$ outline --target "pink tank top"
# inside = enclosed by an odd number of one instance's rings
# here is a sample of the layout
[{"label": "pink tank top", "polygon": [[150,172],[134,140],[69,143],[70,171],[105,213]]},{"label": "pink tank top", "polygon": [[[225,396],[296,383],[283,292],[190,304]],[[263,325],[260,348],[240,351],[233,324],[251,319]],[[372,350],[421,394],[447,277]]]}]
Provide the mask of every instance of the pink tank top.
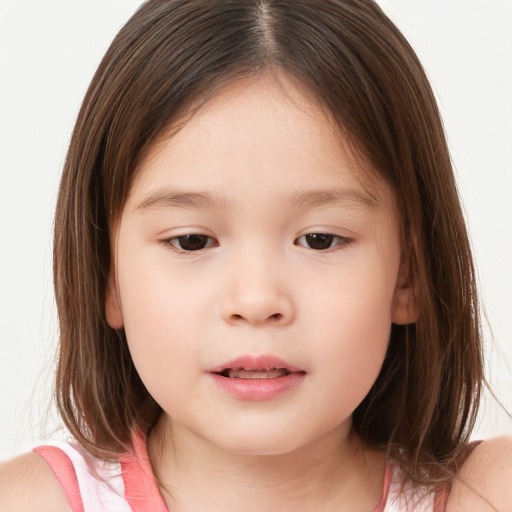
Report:
[{"label": "pink tank top", "polygon": [[[141,433],[134,437],[134,453],[123,456],[115,463],[101,461],[95,458],[76,442],[58,442],[34,448],[34,452],[42,456],[48,463],[63,487],[73,512],[169,512],[158,489],[148,457],[146,439]],[[445,509],[446,493],[428,493],[420,488],[406,487],[402,489],[399,471],[388,462],[386,468],[382,498],[374,512],[441,512]]]}]

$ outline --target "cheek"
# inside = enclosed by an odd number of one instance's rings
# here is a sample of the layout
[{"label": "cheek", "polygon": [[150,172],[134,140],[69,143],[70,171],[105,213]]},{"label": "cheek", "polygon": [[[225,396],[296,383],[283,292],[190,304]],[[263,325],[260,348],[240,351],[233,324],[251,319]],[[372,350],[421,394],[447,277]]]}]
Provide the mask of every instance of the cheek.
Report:
[{"label": "cheek", "polygon": [[356,394],[362,393],[361,400],[377,377],[383,362],[387,350],[391,327],[391,321],[389,315],[384,312],[380,303],[374,308],[367,302],[359,308],[351,300],[344,309],[330,308],[330,327],[325,326],[317,331],[317,338],[322,340],[319,356],[322,360],[320,367],[325,366],[329,367],[332,380],[337,382],[337,387],[346,390],[352,389]]},{"label": "cheek", "polygon": [[331,280],[337,283],[326,293],[325,288],[310,286],[310,294],[309,311],[312,328],[308,331],[307,338],[316,340],[317,350],[312,353],[312,367],[323,373],[323,384],[322,391],[326,400],[334,404],[333,414],[350,414],[364,398],[377,378],[387,350],[391,327],[391,305],[393,293],[393,282],[376,266],[376,272],[347,272],[342,276]]},{"label": "cheek", "polygon": [[315,393],[311,400],[315,405],[316,410],[311,413],[319,417],[323,415],[327,423],[334,426],[349,418],[364,399],[374,384],[380,372],[385,356],[388,344],[389,330],[376,332],[367,328],[364,332],[359,331],[357,338],[348,339],[346,335],[351,334],[346,332],[341,334],[336,345],[328,348],[325,352],[325,365],[317,365],[321,373],[327,375],[320,375],[318,371],[311,375],[319,385],[315,387]]},{"label": "cheek", "polygon": [[[181,329],[186,328],[188,333],[193,333],[203,326],[197,318],[205,320],[211,315],[214,280],[204,278],[201,272],[188,273],[184,267],[169,262],[162,247],[151,247],[124,258],[124,265],[119,268],[120,293],[126,329],[151,333],[160,332],[164,335],[174,334],[179,337]],[[124,254],[131,254],[127,249]]]},{"label": "cheek", "polygon": [[193,377],[191,369],[198,367],[197,355],[200,342],[209,331],[208,327],[212,313],[211,292],[200,283],[188,280],[181,272],[171,272],[169,266],[153,261],[148,265],[144,257],[125,258],[124,268],[119,269],[120,292],[124,321],[124,326],[132,359],[144,383],[152,395],[158,395],[161,388],[173,389],[175,384],[182,383]]}]

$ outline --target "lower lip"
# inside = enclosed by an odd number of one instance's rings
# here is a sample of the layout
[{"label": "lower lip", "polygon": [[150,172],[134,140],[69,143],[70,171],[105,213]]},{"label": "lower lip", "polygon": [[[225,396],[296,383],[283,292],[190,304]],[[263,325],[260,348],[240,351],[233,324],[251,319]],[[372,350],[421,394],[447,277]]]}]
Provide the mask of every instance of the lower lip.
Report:
[{"label": "lower lip", "polygon": [[214,373],[209,374],[215,383],[222,391],[231,396],[242,400],[253,401],[260,401],[271,400],[284,394],[299,386],[305,376],[305,372],[296,372],[289,375],[274,378],[264,379],[252,379],[232,378],[224,377],[218,374]]}]

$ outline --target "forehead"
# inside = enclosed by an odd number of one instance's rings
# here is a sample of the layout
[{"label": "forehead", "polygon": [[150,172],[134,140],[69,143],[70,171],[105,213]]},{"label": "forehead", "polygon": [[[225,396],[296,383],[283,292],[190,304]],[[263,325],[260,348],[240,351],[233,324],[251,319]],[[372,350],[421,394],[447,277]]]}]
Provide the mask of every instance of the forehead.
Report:
[{"label": "forehead", "polygon": [[325,111],[301,85],[286,75],[272,76],[267,74],[254,79],[233,83],[223,88],[210,100],[193,108],[183,121],[174,123],[162,133],[146,154],[137,171],[136,178],[129,197],[132,207],[146,206],[163,194],[168,196],[164,189],[189,192],[210,191],[228,204],[234,193],[242,193],[248,197],[263,190],[270,200],[274,192],[289,189],[295,203],[321,202],[322,198],[329,199],[344,197],[350,202],[368,206],[389,206],[391,191],[356,151]]}]

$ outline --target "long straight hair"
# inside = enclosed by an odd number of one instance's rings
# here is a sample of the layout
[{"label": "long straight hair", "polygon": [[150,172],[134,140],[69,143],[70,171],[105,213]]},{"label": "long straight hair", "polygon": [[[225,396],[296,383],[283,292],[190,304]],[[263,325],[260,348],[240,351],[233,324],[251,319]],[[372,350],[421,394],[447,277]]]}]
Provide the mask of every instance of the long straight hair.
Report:
[{"label": "long straight hair", "polygon": [[353,428],[367,446],[386,449],[414,482],[449,482],[475,420],[482,384],[482,352],[477,295],[471,252],[437,104],[423,69],[409,43],[372,0],[147,0],[116,36],[94,76],[77,119],[61,181],[55,221],[54,278],[60,326],[60,348],[55,395],[62,418],[73,435],[95,455],[109,459],[129,449],[134,429],[150,432],[162,411],[146,390],[133,365],[123,331],[110,328],[105,317],[106,282],[111,263],[110,228],[118,218],[142,157],[162,130],[183,119],[191,105],[215,94],[223,85],[270,70],[280,70],[295,78],[330,115],[352,146],[394,190],[403,234],[403,252],[413,270],[420,314],[415,325],[393,325],[387,354],[377,382],[353,414]]}]

